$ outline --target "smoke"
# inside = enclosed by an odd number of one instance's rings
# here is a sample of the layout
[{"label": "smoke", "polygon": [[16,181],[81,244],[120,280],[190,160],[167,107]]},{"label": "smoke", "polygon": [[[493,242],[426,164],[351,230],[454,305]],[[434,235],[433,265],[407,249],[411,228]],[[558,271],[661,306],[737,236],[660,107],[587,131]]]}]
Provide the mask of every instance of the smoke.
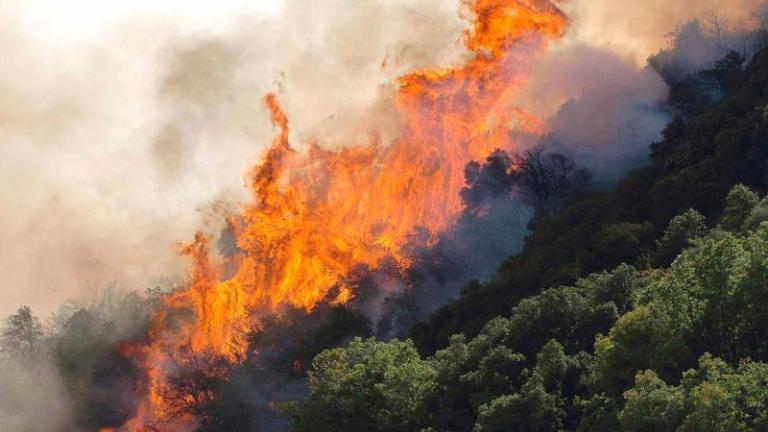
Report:
[{"label": "smoke", "polygon": [[646,162],[649,144],[658,141],[672,114],[667,106],[668,86],[687,74],[711,67],[732,50],[748,58],[764,45],[765,1],[691,2],[647,2],[626,4],[599,0],[591,2],[570,2],[563,5],[572,20],[572,27],[568,35],[534,65],[526,94],[520,103],[548,121],[548,133],[543,141],[554,150],[573,156],[579,164],[593,171],[600,181],[611,183],[619,179],[626,171]]},{"label": "smoke", "polygon": [[610,51],[582,44],[576,44],[549,53],[534,68],[526,97],[546,115],[549,110],[549,131],[544,140],[554,150],[573,156],[580,165],[589,169],[603,181],[616,181],[630,168],[638,166],[645,161],[649,145],[661,138],[661,132],[670,118],[664,105],[667,98],[668,88],[663,79],[650,67],[639,68],[630,61]]},{"label": "smoke", "polygon": [[[386,143],[398,133],[398,121],[389,100],[393,78],[405,72],[453,60],[460,51],[459,39],[462,27],[453,8],[434,0],[382,2],[350,2],[343,0],[327,0],[311,3],[293,0],[286,2],[281,13],[272,21],[244,19],[227,35],[184,37],[169,44],[161,77],[159,92],[168,118],[159,128],[153,147],[162,167],[178,169],[178,163],[189,162],[191,152],[209,149],[213,153],[233,153],[254,162],[261,146],[269,142],[270,129],[260,101],[264,93],[277,91],[291,121],[295,144],[299,146],[311,139],[319,139],[324,146],[357,145],[373,130],[383,134]],[[228,148],[239,139],[247,138],[248,156]]]},{"label": "smoke", "polygon": [[58,372],[50,364],[44,363],[36,365],[32,371],[28,365],[20,365],[14,362],[5,362],[0,373],[0,430],[12,432],[41,432],[55,430],[75,430],[71,422],[71,408],[62,386]]},{"label": "smoke", "polygon": [[184,230],[174,227],[190,227],[198,222],[196,215],[171,209],[187,191],[155,188],[153,177],[146,171],[147,158],[140,149],[148,114],[147,101],[141,98],[149,85],[143,63],[132,61],[133,48],[115,39],[104,40],[102,46],[56,48],[41,41],[22,19],[3,5],[0,12],[4,24],[0,33],[0,44],[7,54],[0,77],[0,90],[5,95],[0,103],[0,180],[3,184],[0,202],[5,214],[0,229],[0,270],[4,275],[0,287],[5,300],[0,310],[4,315],[23,302],[50,311],[58,304],[89,288],[90,284],[116,280],[127,285],[148,284],[147,274],[158,276],[180,268],[169,247]]},{"label": "smoke", "polygon": [[644,65],[648,57],[667,46],[669,34],[688,22],[698,19],[707,28],[719,27],[724,34],[760,27],[758,16],[765,2],[761,0],[684,0],[672,2],[661,0],[651,0],[639,2],[619,2],[610,0],[566,1],[561,5],[573,21],[572,30],[569,37],[570,41],[589,44],[594,47],[616,52],[623,57],[627,57],[637,64]]},{"label": "smoke", "polygon": [[[28,26],[28,17],[0,4],[0,45],[6,53],[0,77],[0,189],[0,203],[5,213],[0,228],[1,316],[10,313],[20,304],[31,304],[36,312],[47,315],[69,298],[93,295],[94,288],[116,281],[122,288],[142,290],[184,270],[186,264],[175,255],[173,244],[190,238],[199,227],[216,232],[221,228],[220,215],[233,203],[244,200],[243,173],[259,159],[273,132],[260,101],[266,91],[277,91],[286,106],[298,145],[315,136],[326,146],[354,145],[376,128],[385,143],[398,134],[399,122],[390,102],[393,78],[407,71],[455,60],[461,53],[461,23],[452,4],[436,0],[384,2],[348,2],[337,0],[308,5],[300,1],[287,2],[282,12],[270,21],[258,16],[240,18],[223,31],[179,29],[170,18],[130,18],[88,40],[47,39]],[[87,305],[77,304],[54,316],[56,338],[50,342],[52,360],[43,373],[3,374],[0,425],[1,430],[74,430],[120,424],[132,409],[136,373],[115,350],[118,339],[131,339]],[[271,385],[293,395],[292,382],[301,380],[288,372],[289,382]],[[266,407],[269,395],[253,403]],[[305,322],[321,322],[315,314]]]},{"label": "smoke", "polygon": [[103,426],[115,426],[123,423],[136,407],[135,385],[140,380],[140,373],[131,362],[119,352],[119,344],[138,340],[146,334],[150,311],[158,293],[151,290],[145,298],[110,286],[81,300],[65,303],[43,327],[34,313],[19,311],[0,325],[0,424],[0,429],[9,431],[96,430]]},{"label": "smoke", "polygon": [[[267,15],[228,1],[216,14],[194,2],[180,10],[105,8],[75,3],[98,18],[99,26],[81,20],[89,14],[65,13],[53,2],[34,0],[22,7],[0,2],[0,41],[6,66],[0,74],[0,140],[0,176],[5,217],[0,227],[0,270],[4,275],[0,290],[6,299],[0,313],[25,302],[45,311],[93,285],[114,281],[138,290],[156,283],[156,278],[183,272],[184,262],[176,257],[172,245],[191,237],[195,229],[219,218],[219,209],[245,198],[241,174],[259,158],[272,130],[259,98],[267,91],[278,91],[292,122],[296,145],[314,138],[327,147],[359,144],[374,130],[388,143],[399,133],[399,120],[391,105],[393,77],[428,66],[456,64],[465,55],[461,42],[463,24],[457,13],[458,3],[435,0],[358,2],[325,0],[310,3],[293,0],[267,5]],[[552,122],[555,138],[569,146],[584,145],[592,156],[616,141],[615,152],[640,157],[644,144],[657,135],[661,116],[649,106],[663,93],[652,77],[633,65],[666,45],[665,34],[692,18],[725,9],[727,28],[754,23],[760,1],[728,2],[723,9],[697,3],[638,2],[628,5],[604,1],[572,1],[562,6],[572,14],[572,27],[561,47],[555,47],[532,75],[530,106],[549,119],[570,99],[569,109]],[[598,137],[568,126],[583,125],[582,111],[596,118],[611,113]],[[611,84],[605,88],[590,75],[589,65],[606,70],[599,75]],[[602,156],[595,168],[618,172],[612,159]],[[611,96],[625,102],[605,103]]]},{"label": "smoke", "polygon": [[287,108],[298,145],[315,136],[326,146],[355,145],[376,129],[386,142],[398,134],[398,120],[390,102],[393,78],[406,71],[451,61],[461,54],[461,23],[452,4],[434,0],[383,2],[353,2],[331,0],[312,3],[288,0],[274,18],[244,15],[215,30],[180,23],[164,15],[129,16],[85,39],[61,37],[61,27],[48,36],[27,26],[44,12],[0,6],[0,46],[5,50],[0,86],[4,96],[0,102],[0,205],[5,210],[0,229],[0,289],[5,299],[0,313],[8,313],[20,304],[30,304],[43,312],[96,286],[114,281],[135,290],[156,284],[158,278],[183,272],[185,263],[174,254],[173,245],[190,238],[199,227],[217,231],[222,210],[244,198],[243,173],[259,159],[273,132],[260,101],[266,91],[278,91]]}]

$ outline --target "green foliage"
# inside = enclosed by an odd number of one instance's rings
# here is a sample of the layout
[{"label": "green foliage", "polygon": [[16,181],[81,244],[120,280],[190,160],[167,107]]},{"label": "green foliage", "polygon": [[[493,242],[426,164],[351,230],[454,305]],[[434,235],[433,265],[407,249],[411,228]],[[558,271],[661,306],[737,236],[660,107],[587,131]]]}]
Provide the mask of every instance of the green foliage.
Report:
[{"label": "green foliage", "polygon": [[596,388],[616,398],[631,384],[636,371],[647,368],[669,370],[669,374],[673,376],[688,356],[685,346],[680,335],[676,333],[668,318],[648,306],[641,306],[621,317],[607,337],[598,335],[595,345],[595,362],[592,379]]},{"label": "green foliage", "polygon": [[720,220],[720,224],[723,229],[734,232],[740,231],[753,209],[757,206],[759,199],[756,193],[742,184],[738,184],[731,188],[726,198],[726,204],[724,212]]},{"label": "green foliage", "polygon": [[560,406],[560,401],[557,396],[547,393],[544,387],[542,378],[536,373],[523,385],[520,393],[500,396],[489,403],[483,405],[479,408],[478,419],[472,432],[501,432],[508,431],[531,432],[553,432],[559,430],[562,426],[561,421],[565,414]]},{"label": "green foliage", "polygon": [[750,231],[755,229],[763,222],[768,220],[768,201],[764,198],[750,211],[743,224],[741,228],[745,231]]},{"label": "green foliage", "polygon": [[535,366],[531,369],[525,367],[527,362],[524,356],[512,352],[503,342],[510,329],[507,321],[500,318],[492,321],[475,339],[467,343],[460,337],[455,338],[449,347],[436,353],[432,361],[437,373],[437,387],[427,396],[432,429],[440,431],[505,431],[509,430],[532,431],[553,431],[574,423],[573,395],[586,392],[582,378],[591,360],[590,356],[584,353],[574,356],[566,355],[561,344],[553,339],[546,343],[535,357]]},{"label": "green foliage", "polygon": [[706,354],[699,361],[699,368],[686,371],[679,386],[670,386],[658,378],[653,371],[639,372],[635,386],[625,393],[626,404],[619,415],[622,431],[644,431],[648,430],[688,432],[699,431],[707,432],[730,431],[766,430],[768,426],[768,364],[762,363],[745,362],[734,368],[723,361]]},{"label": "green foliage", "polygon": [[[509,430],[536,430],[533,423],[525,425],[514,423],[511,418],[501,419],[495,413],[502,409],[531,409],[531,404],[538,403],[542,418],[535,423],[543,429],[565,426],[576,428],[580,414],[579,399],[588,397],[587,377],[592,361],[591,354],[596,330],[608,332],[620,315],[630,308],[636,285],[635,270],[623,264],[610,273],[599,273],[578,281],[575,286],[554,288],[520,302],[508,319],[496,318],[488,322],[477,336],[469,341],[461,335],[455,336],[448,347],[437,352],[431,360],[437,373],[437,385],[435,391],[429,394],[427,403],[431,414],[431,426],[436,430],[467,431],[479,426],[483,431],[505,426]],[[547,395],[541,395],[540,386]]]},{"label": "green foliage", "polygon": [[478,407],[491,401],[498,396],[512,392],[524,382],[527,363],[525,357],[515,352],[503,344],[504,339],[510,334],[510,324],[508,319],[499,318],[489,321],[477,337],[469,341],[460,335],[453,338],[449,347],[436,353],[430,361],[437,373],[435,391],[428,395],[427,404],[432,415],[432,426],[439,430],[470,430],[475,421]]},{"label": "green foliage", "polygon": [[649,223],[618,222],[604,226],[597,234],[597,239],[595,243],[595,259],[604,262],[610,262],[610,260],[618,258],[621,262],[625,262],[634,260],[647,250],[649,245],[653,243],[654,235],[654,227]]},{"label": "green foliage", "polygon": [[575,404],[579,410],[579,425],[575,428],[569,428],[580,432],[612,432],[618,430],[619,426],[617,415],[619,410],[619,403],[616,399],[609,397],[603,393],[591,394],[588,398],[575,398]]},{"label": "green foliage", "polygon": [[665,277],[652,286],[654,307],[670,318],[673,323],[685,337],[687,343],[698,355],[708,351],[734,363],[748,357],[759,360],[768,360],[768,330],[763,324],[763,312],[768,304],[768,225],[762,225],[745,237],[723,236],[711,236],[701,241],[697,246],[682,253]]},{"label": "green foliage", "polygon": [[[747,378],[715,381],[716,373],[727,377],[727,363],[702,356],[699,372],[682,372],[696,365],[696,358],[709,351],[733,363],[746,358],[768,360],[768,329],[761,325],[768,302],[768,223],[740,237],[717,230],[705,235],[702,216],[690,210],[672,222],[663,241],[675,242],[695,236],[696,240],[676,258],[669,270],[638,272],[625,265],[610,273],[596,273],[570,287],[559,287],[522,300],[507,318],[491,319],[474,339],[456,336],[448,347],[437,352],[432,361],[437,374],[437,387],[428,396],[433,430],[466,431],[474,418],[473,430],[620,430],[634,431],[657,430],[704,431],[753,429],[758,420],[744,420],[741,413],[762,405],[758,384],[746,389]],[[761,383],[762,362],[742,367]],[[594,358],[589,354],[594,342]]]},{"label": "green foliage", "polygon": [[630,266],[622,265],[612,272],[594,274],[580,280],[572,287],[563,287],[547,290],[540,294],[523,300],[513,309],[509,320],[511,326],[507,343],[517,351],[529,357],[535,355],[545,343],[554,338],[564,344],[570,352],[591,351],[595,332],[607,332],[620,315],[627,310],[631,302],[634,269]]},{"label": "green foliage", "polygon": [[653,369],[666,380],[673,380],[699,356],[708,351],[734,363],[746,358],[768,361],[768,330],[764,325],[764,312],[768,305],[768,223],[745,237],[738,237],[728,234],[711,235],[698,241],[695,246],[683,252],[675,261],[670,269],[659,277],[650,278],[638,295],[641,305],[620,318],[607,337],[598,337],[596,344],[596,362],[593,377],[598,388],[614,395],[620,394],[630,383],[636,370]]},{"label": "green foliage", "polygon": [[682,214],[673,218],[666,230],[663,237],[657,242],[656,259],[657,264],[663,267],[670,265],[672,261],[682,250],[690,245],[692,241],[703,236],[707,233],[706,218],[694,209],[690,209]]},{"label": "green foliage", "polygon": [[410,341],[393,341],[385,343],[357,338],[345,348],[338,348],[325,351],[316,357],[308,374],[309,396],[303,401],[287,405],[285,409],[291,420],[293,431],[348,431],[352,430],[369,431],[418,431],[422,420],[427,416],[423,402],[424,395],[433,388],[436,373],[429,363],[421,359]]},{"label": "green foliage", "polygon": [[637,374],[635,387],[625,393],[626,404],[618,416],[622,431],[631,432],[658,431],[674,431],[681,423],[683,418],[684,398],[679,388],[667,386],[653,371],[645,371]]}]

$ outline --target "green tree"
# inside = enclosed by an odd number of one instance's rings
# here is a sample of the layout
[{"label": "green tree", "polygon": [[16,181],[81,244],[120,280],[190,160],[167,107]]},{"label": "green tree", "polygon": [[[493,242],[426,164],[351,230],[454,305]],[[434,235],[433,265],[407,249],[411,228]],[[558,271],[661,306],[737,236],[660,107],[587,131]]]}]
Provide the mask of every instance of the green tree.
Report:
[{"label": "green tree", "polygon": [[726,204],[725,209],[720,221],[720,226],[724,229],[729,231],[736,232],[740,230],[749,216],[753,209],[757,206],[759,199],[756,193],[743,184],[737,184],[731,188],[726,198]]},{"label": "green tree", "polygon": [[593,375],[599,388],[615,396],[631,385],[635,372],[646,369],[654,369],[664,380],[674,380],[685,369],[693,366],[697,357],[708,351],[734,364],[746,358],[763,361],[768,359],[768,329],[764,324],[764,312],[768,306],[768,237],[768,225],[764,224],[744,237],[728,234],[714,233],[698,241],[695,246],[682,252],[668,271],[648,277],[637,294],[639,306],[622,317],[605,337],[599,337],[596,342],[596,363]]},{"label": "green tree", "polygon": [[632,383],[637,371],[650,368],[664,371],[666,376],[674,376],[687,364],[686,360],[689,356],[682,336],[666,314],[648,306],[641,306],[621,317],[607,336],[598,335],[595,344],[595,363],[591,378],[596,389],[618,398]]},{"label": "green tree", "polygon": [[669,266],[674,259],[682,250],[690,245],[692,240],[702,237],[707,234],[706,218],[694,209],[689,209],[688,211],[672,219],[661,240],[657,241],[656,263],[664,267]]},{"label": "green tree", "polygon": [[763,222],[768,221],[768,198],[763,198],[750,212],[743,225],[741,230],[749,232],[756,229]]},{"label": "green tree", "polygon": [[680,385],[670,386],[663,381],[652,371],[638,372],[636,384],[624,394],[626,403],[619,415],[622,431],[669,431],[692,432],[747,431],[768,431],[768,363],[743,362],[736,369],[720,359],[707,355],[700,357],[698,368],[683,373]]},{"label": "green tree", "polygon": [[308,374],[309,395],[303,401],[287,404],[285,410],[295,431],[419,431],[426,418],[424,396],[435,386],[435,372],[429,363],[420,358],[411,341],[378,342],[373,339],[363,340],[356,337],[347,347],[324,351],[315,358]]},{"label": "green tree", "polygon": [[542,377],[535,372],[522,388],[520,393],[501,396],[479,408],[478,419],[472,432],[553,432],[561,429],[564,415],[560,399],[555,395],[549,393],[545,390]]},{"label": "green tree", "polygon": [[513,309],[509,319],[510,327],[505,343],[513,349],[531,358],[551,339],[556,339],[570,352],[591,351],[596,333],[609,331],[620,315],[628,310],[631,304],[635,281],[635,270],[631,266],[621,265],[613,271],[593,274],[576,282],[575,286],[548,289],[538,295],[524,299]]},{"label": "green tree", "polygon": [[624,394],[626,404],[618,416],[622,431],[629,432],[662,431],[673,431],[681,424],[684,417],[684,397],[679,388],[669,386],[652,371],[644,371],[637,374],[635,386]]}]

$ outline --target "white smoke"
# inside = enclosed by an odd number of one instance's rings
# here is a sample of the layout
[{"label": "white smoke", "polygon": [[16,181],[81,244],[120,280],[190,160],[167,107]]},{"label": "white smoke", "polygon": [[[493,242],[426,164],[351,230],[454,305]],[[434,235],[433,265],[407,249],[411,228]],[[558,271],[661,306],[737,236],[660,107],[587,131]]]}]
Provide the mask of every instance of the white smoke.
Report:
[{"label": "white smoke", "polygon": [[[350,0],[287,0],[257,3],[231,0],[209,4],[201,1],[133,2],[131,6],[84,0],[63,3],[52,0],[0,1],[0,48],[4,49],[0,81],[0,206],[4,211],[0,229],[1,315],[24,303],[43,313],[94,285],[115,281],[128,288],[142,289],[168,274],[184,273],[185,263],[174,254],[173,244],[189,239],[197,228],[215,230],[218,211],[246,198],[242,175],[258,160],[273,131],[260,99],[266,91],[277,91],[289,115],[295,144],[317,136],[326,147],[364,143],[373,128],[387,141],[398,134],[398,119],[390,102],[395,77],[414,69],[459,63],[466,54],[460,41],[466,24],[458,17],[459,1],[429,0],[354,1]],[[648,141],[657,135],[662,119],[648,107],[663,95],[663,88],[637,64],[666,44],[664,34],[703,13],[700,2],[616,2],[605,0],[575,0],[563,4],[574,20],[569,35],[545,57],[535,71],[525,106],[552,122],[552,130],[560,140],[599,153],[611,144],[615,154],[641,154]],[[759,1],[727,2],[729,23],[748,22]],[[576,130],[572,128],[607,115],[604,128]]]},{"label": "white smoke", "polygon": [[[355,144],[366,140],[372,126],[391,139],[397,132],[397,118],[388,102],[393,78],[408,70],[453,61],[461,52],[461,23],[452,4],[436,0],[374,2],[320,1],[310,5],[297,0],[287,2],[271,16],[233,14],[227,24],[196,26],[186,19],[154,13],[144,15],[128,14],[108,28],[91,28],[79,37],[64,38],[67,26],[45,15],[58,11],[0,4],[0,43],[5,55],[0,78],[0,206],[5,210],[0,229],[0,292],[4,297],[0,314],[7,314],[20,304],[28,304],[42,313],[96,285],[117,281],[128,288],[143,289],[164,275],[184,272],[185,263],[174,254],[174,243],[192,238],[193,231],[216,219],[218,209],[247,198],[243,184],[244,172],[258,160],[273,132],[260,98],[268,91],[277,91],[290,116],[296,143],[316,135],[327,145]],[[73,16],[71,32],[77,33],[82,17]],[[53,29],[32,27],[28,24],[50,25]]]},{"label": "white smoke", "polygon": [[560,4],[571,18],[573,23],[570,39],[575,42],[585,43],[595,47],[612,51],[629,58],[639,65],[645,64],[647,58],[666,46],[670,33],[674,32],[681,26],[693,20],[698,20],[711,29],[717,26],[723,34],[758,27],[761,23],[757,16],[765,4],[765,0],[649,0],[632,2],[609,0],[574,0]]}]

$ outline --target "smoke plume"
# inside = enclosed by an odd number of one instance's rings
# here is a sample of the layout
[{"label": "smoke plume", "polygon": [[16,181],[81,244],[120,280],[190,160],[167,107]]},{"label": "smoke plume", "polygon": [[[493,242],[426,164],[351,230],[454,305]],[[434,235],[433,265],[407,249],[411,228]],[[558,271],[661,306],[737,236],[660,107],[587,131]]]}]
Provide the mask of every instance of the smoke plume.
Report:
[{"label": "smoke plume", "polygon": [[[359,143],[376,129],[387,142],[397,135],[400,123],[391,108],[392,79],[405,72],[435,65],[449,65],[462,59],[462,22],[456,13],[458,3],[430,0],[414,2],[285,1],[265,16],[227,4],[228,19],[218,19],[215,26],[156,12],[126,12],[108,26],[73,37],[69,32],[80,23],[65,21],[77,14],[63,14],[58,28],[39,28],[59,10],[41,0],[20,8],[0,3],[0,40],[6,66],[0,74],[0,125],[4,220],[0,228],[0,268],[5,276],[0,289],[6,299],[4,313],[25,302],[46,310],[92,285],[114,281],[138,289],[157,283],[155,279],[184,269],[171,247],[218,213],[208,210],[214,202],[235,202],[243,197],[242,173],[259,158],[270,132],[267,116],[258,99],[267,91],[279,91],[300,142],[313,138],[329,147]],[[530,106],[548,118],[571,101],[553,121],[553,137],[569,146],[573,140],[587,149],[576,153],[595,154],[595,146],[617,141],[616,154],[628,149],[633,159],[643,154],[643,143],[657,135],[662,116],[650,106],[663,95],[663,87],[637,65],[667,44],[664,35],[696,17],[709,29],[715,16],[724,17],[724,28],[759,25],[760,1],[746,0],[707,4],[696,2],[637,2],[629,5],[606,1],[575,1],[563,5],[573,21],[562,47],[555,47],[533,74]],[[571,130],[570,125],[583,124],[582,111],[594,118],[610,113],[600,131]],[[594,166],[609,171],[614,164],[603,156]],[[590,75],[590,65],[604,72]],[[615,96],[625,102],[605,102]],[[699,52],[684,47],[679,53]],[[630,123],[634,129],[617,131]]]},{"label": "smoke plume", "polygon": [[175,255],[173,244],[190,238],[195,230],[210,222],[209,231],[219,230],[220,210],[244,198],[243,173],[258,160],[270,140],[271,126],[260,99],[267,91],[279,91],[298,136],[320,138],[328,146],[357,144],[375,129],[387,140],[397,135],[398,121],[387,98],[392,94],[392,77],[411,70],[452,60],[460,51],[461,22],[455,14],[456,5],[434,0],[386,2],[350,2],[335,0],[308,5],[299,1],[286,2],[276,18],[246,15],[230,21],[226,31],[177,25],[171,16],[128,16],[94,39],[57,42],[24,26],[34,15],[24,16],[8,5],[0,5],[0,44],[6,54],[0,84],[4,96],[0,102],[0,173],[3,191],[0,198],[5,217],[0,225],[0,270],[5,275],[0,290],[6,299],[0,312],[7,313],[23,303],[45,311],[96,286],[115,281],[133,290],[157,284],[156,278],[182,273],[185,264]]}]

